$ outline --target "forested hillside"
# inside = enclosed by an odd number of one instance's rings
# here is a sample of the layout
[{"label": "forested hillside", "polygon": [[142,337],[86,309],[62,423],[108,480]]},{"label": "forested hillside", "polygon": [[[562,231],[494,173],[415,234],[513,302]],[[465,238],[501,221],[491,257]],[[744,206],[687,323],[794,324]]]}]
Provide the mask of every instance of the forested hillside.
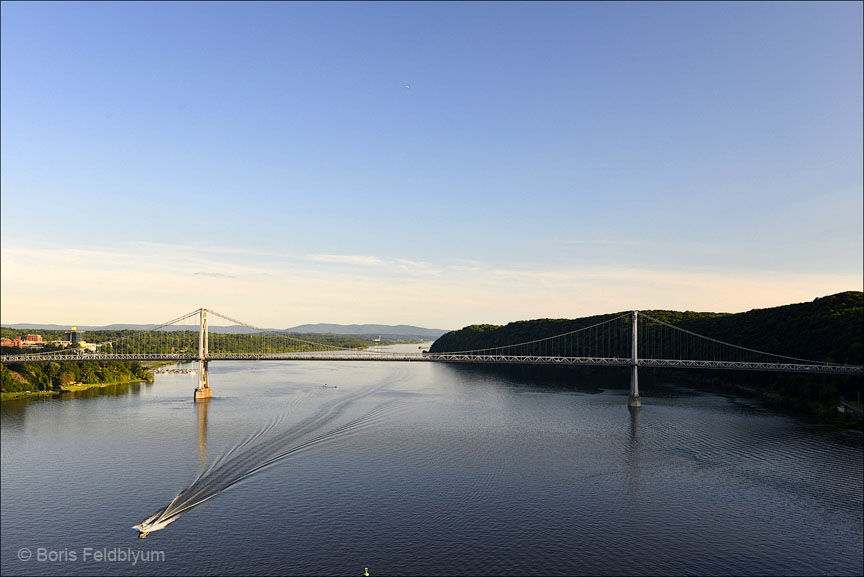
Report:
[{"label": "forested hillside", "polygon": [[77,382],[91,384],[139,381],[153,381],[153,374],[137,362],[101,361],[91,362],[60,362],[0,365],[0,391],[5,392],[40,391],[57,390],[62,386]]},{"label": "forested hillside", "polygon": [[[851,364],[864,364],[864,292],[846,292],[815,299],[811,302],[750,311],[736,314],[706,312],[651,310],[641,312],[659,320],[711,338],[772,353],[821,361]],[[560,334],[606,321],[625,313],[617,312],[608,314],[574,319],[544,319],[513,322],[503,326],[491,325],[473,325],[445,334],[432,345],[430,353],[479,349],[530,341]]]},{"label": "forested hillside", "polygon": [[854,292],[850,291],[815,299],[811,302],[754,310],[737,314],[698,313],[670,311],[644,311],[650,316],[699,334],[738,345],[753,348],[771,353],[820,361],[859,365],[864,364],[864,292]]}]

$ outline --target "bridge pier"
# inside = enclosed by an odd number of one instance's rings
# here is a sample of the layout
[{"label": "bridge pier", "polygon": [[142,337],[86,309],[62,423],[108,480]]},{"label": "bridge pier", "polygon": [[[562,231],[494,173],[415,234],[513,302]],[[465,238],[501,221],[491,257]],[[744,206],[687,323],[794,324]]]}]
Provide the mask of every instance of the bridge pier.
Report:
[{"label": "bridge pier", "polygon": [[197,401],[212,398],[212,391],[209,385],[209,376],[208,372],[207,361],[199,361],[198,376],[198,385],[194,392],[194,400]]},{"label": "bridge pier", "polygon": [[628,396],[628,407],[641,407],[641,399],[638,388],[638,365],[633,365],[631,368],[631,379],[630,390]]}]

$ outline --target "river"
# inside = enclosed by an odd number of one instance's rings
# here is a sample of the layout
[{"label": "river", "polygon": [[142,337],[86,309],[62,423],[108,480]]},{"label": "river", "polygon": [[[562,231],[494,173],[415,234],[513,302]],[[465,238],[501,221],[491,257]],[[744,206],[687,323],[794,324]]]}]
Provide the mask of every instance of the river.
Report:
[{"label": "river", "polygon": [[[759,575],[862,574],[862,434],[803,423],[743,398],[700,392],[671,383],[642,391],[644,407],[628,410],[626,376],[618,387],[573,379],[569,368],[516,371],[436,362],[211,362],[209,378],[215,397],[206,403],[192,403],[195,375],[158,374],[153,384],[122,385],[45,399],[6,402],[2,408],[2,573],[33,575],[190,575],[363,575],[405,575],[750,574]],[[269,423],[286,430],[303,421],[315,424],[314,434],[335,431],[222,492],[143,540],[130,527],[169,502],[213,459]]]}]

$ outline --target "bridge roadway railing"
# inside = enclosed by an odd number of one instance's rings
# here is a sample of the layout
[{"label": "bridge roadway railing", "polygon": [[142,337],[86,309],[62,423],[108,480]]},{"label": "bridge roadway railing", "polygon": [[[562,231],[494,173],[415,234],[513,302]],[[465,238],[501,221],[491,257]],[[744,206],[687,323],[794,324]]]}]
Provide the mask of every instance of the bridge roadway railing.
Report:
[{"label": "bridge roadway railing", "polygon": [[[429,359],[417,353],[380,353],[356,352],[331,352],[278,353],[212,353],[207,356],[206,361],[227,360],[320,360],[343,361],[428,361]],[[78,362],[87,361],[174,361],[178,362],[199,360],[197,354],[183,353],[153,353],[119,354],[83,353],[74,354],[35,354],[1,355],[0,360],[3,364],[16,363]]]},{"label": "bridge roadway railing", "polygon": [[42,353],[36,354],[2,355],[0,361],[5,364],[12,363],[70,362],[93,361],[163,361],[167,360],[178,361],[193,361],[198,359],[197,355],[186,353],[150,353],[116,354],[85,353],[75,354],[58,354]]},{"label": "bridge roadway railing", "polygon": [[764,371],[810,373],[817,374],[835,374],[864,375],[864,367],[851,365],[814,364],[794,363],[741,362],[661,359],[639,359],[638,363],[639,367],[658,367],[681,368],[749,370]]},{"label": "bridge roadway railing", "polygon": [[221,360],[305,360],[338,361],[426,361],[431,360],[417,353],[383,353],[326,351],[326,352],[278,353],[211,353],[208,357],[208,361]]},{"label": "bridge roadway railing", "polygon": [[[278,353],[210,353],[206,361],[227,360],[294,360],[349,361],[434,361],[445,362],[535,364],[583,366],[633,366],[632,358],[610,357],[584,357],[521,355],[504,355],[461,353],[407,353],[331,352]],[[638,359],[638,367],[744,370],[830,374],[864,375],[864,367],[848,365],[715,361],[664,359]],[[178,362],[199,360],[197,355],[188,353],[155,353],[121,354],[82,353],[75,354],[35,354],[1,355],[1,363],[37,363],[71,361],[174,361]]]},{"label": "bridge roadway railing", "polygon": [[535,364],[582,365],[607,366],[628,366],[632,364],[632,359],[628,358],[612,357],[605,358],[601,357],[582,357],[527,355],[506,355],[459,353],[426,353],[424,356],[433,361],[452,362]]},{"label": "bridge roadway railing", "polygon": [[[638,359],[637,366],[645,367],[746,370],[832,374],[864,375],[864,366],[845,365],[788,363],[746,362],[687,360],[668,359]],[[427,353],[425,356],[434,361],[451,362],[537,364],[577,365],[586,366],[632,366],[634,361],[630,358],[566,357],[554,356],[502,355],[463,353]]]}]

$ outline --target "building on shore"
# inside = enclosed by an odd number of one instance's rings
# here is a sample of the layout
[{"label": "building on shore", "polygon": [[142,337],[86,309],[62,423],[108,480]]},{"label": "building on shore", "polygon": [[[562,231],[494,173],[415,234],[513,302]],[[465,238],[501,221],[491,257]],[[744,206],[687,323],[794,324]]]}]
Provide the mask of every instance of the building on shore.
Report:
[{"label": "building on shore", "polygon": [[40,335],[28,334],[23,337],[15,337],[14,339],[4,338],[0,339],[0,347],[32,348],[42,348],[45,344],[45,343]]}]

